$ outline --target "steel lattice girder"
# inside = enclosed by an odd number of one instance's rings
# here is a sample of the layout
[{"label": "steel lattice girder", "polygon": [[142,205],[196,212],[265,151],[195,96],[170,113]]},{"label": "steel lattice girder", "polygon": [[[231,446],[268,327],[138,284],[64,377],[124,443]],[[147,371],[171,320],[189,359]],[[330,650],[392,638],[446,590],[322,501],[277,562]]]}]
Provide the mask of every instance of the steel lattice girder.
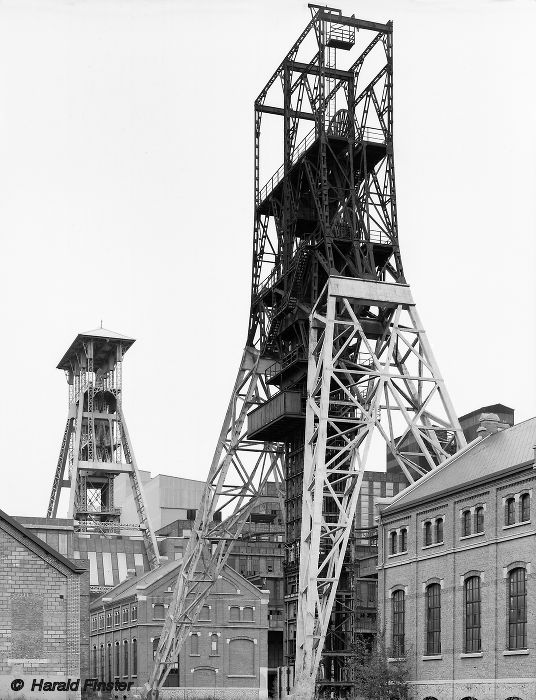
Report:
[{"label": "steel lattice girder", "polygon": [[[268,481],[275,481],[280,489],[283,481],[282,451],[279,446],[247,439],[247,414],[251,407],[268,400],[270,394],[262,376],[267,364],[254,348],[246,347],[242,359],[196,519],[175,587],[156,653],[153,671],[145,691],[148,697],[156,697],[178,655],[184,641],[199,617],[203,605],[225,564],[233,546],[253,509],[266,498],[265,489]],[[222,522],[214,522],[215,513],[222,513]],[[280,491],[281,506],[283,511],[283,499]]]},{"label": "steel lattice girder", "polygon": [[[390,448],[407,477],[413,481],[448,458],[449,454],[465,445],[465,440],[419,318],[408,286],[332,276],[311,315],[306,420],[296,655],[295,698],[312,698],[323,646],[353,521],[360,487],[370,450],[373,433],[377,430]],[[375,314],[383,328],[382,332],[367,330],[367,323]],[[326,511],[326,500],[332,505]]]}]

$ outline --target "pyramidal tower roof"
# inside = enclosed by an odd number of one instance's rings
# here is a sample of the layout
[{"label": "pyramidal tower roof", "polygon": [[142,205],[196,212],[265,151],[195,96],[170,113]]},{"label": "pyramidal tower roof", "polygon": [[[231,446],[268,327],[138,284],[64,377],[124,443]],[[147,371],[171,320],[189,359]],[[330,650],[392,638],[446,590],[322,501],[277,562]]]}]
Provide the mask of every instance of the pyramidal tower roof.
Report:
[{"label": "pyramidal tower roof", "polygon": [[64,354],[57,366],[58,369],[67,370],[70,368],[71,364],[70,360],[82,349],[84,343],[88,339],[92,339],[96,340],[99,346],[104,346],[109,344],[114,345],[121,344],[123,348],[123,353],[129,349],[135,341],[133,337],[126,336],[115,331],[100,327],[92,330],[79,333]]}]

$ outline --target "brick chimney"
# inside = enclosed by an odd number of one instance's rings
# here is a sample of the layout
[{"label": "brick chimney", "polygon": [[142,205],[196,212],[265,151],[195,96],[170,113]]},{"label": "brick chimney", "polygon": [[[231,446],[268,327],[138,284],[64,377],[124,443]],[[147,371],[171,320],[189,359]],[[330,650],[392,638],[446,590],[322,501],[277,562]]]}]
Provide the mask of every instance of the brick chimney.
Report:
[{"label": "brick chimney", "polygon": [[509,427],[510,427],[507,423],[501,422],[498,415],[493,413],[481,413],[479,420],[479,426],[476,432],[482,439],[490,435],[501,431]]}]

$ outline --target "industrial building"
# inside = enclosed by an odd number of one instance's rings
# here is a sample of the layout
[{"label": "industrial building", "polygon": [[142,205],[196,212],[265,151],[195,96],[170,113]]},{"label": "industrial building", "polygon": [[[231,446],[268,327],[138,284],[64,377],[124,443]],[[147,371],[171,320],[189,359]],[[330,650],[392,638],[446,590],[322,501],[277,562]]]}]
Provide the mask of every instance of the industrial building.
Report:
[{"label": "industrial building", "polygon": [[404,659],[408,669],[412,700],[447,700],[469,698],[476,700],[532,700],[536,695],[536,676],[533,656],[536,652],[536,591],[534,576],[536,543],[535,472],[536,418],[509,427],[496,413],[480,414],[475,439],[464,449],[380,508],[378,580],[379,592],[379,612],[392,659]]},{"label": "industrial building", "polygon": [[[69,687],[68,682],[89,675],[89,579],[87,569],[82,563],[73,561],[69,556],[69,537],[63,521],[48,524],[48,530],[57,547],[52,547],[15,519],[0,510],[0,559],[2,563],[0,570],[0,697],[4,700],[31,695],[57,699],[77,700],[80,696],[78,687]],[[56,691],[33,685],[35,678],[65,684]],[[17,693],[11,688],[13,679],[20,679],[24,684]],[[41,526],[45,529],[47,525],[42,521]],[[59,548],[65,551],[60,555]]]},{"label": "industrial building", "polygon": [[[167,678],[165,687],[174,689],[174,697],[202,700],[217,689],[216,697],[225,699],[262,700],[268,697],[268,592],[259,589],[231,568],[227,566],[205,603],[200,617],[178,659]],[[101,596],[91,604],[91,675],[105,682],[122,682],[139,687],[148,682],[165,617],[168,613],[180,561],[172,561],[140,576],[132,575],[121,584]]]}]

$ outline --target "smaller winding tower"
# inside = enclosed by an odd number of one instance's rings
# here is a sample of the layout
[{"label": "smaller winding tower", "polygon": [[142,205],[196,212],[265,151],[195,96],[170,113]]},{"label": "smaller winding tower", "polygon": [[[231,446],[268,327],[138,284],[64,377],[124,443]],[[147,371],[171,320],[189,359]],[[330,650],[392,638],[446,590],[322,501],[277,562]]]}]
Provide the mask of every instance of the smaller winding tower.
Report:
[{"label": "smaller winding tower", "polygon": [[[68,414],[46,517],[56,517],[62,488],[69,491],[68,517],[74,519],[75,531],[108,535],[118,534],[123,530],[141,530],[151,570],[157,568],[159,561],[157,543],[149,519],[135,457],[122,409],[122,364],[124,355],[136,340],[102,328],[78,334],[56,367],[65,372],[69,390]],[[138,524],[121,524],[121,512],[114,504],[114,479],[119,474],[128,474],[138,517]]]}]

